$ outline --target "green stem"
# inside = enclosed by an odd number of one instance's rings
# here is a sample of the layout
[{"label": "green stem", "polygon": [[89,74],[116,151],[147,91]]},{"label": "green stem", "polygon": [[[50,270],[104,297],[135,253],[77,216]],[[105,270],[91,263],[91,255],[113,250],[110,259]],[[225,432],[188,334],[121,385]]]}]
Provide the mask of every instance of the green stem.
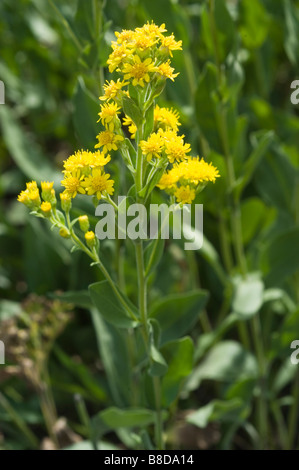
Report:
[{"label": "green stem", "polygon": [[101,261],[96,250],[97,249],[90,250],[86,247],[75,233],[73,228],[71,224],[69,212],[66,212],[66,218],[69,231],[70,231],[71,237],[77,247],[78,247],[83,251],[91,258],[101,271],[110,285],[118,299],[121,304],[129,314],[133,320],[138,321],[137,317],[122,296],[116,286],[109,273]]},{"label": "green stem", "polygon": [[[141,241],[135,244],[136,259],[138,282],[138,300],[141,319],[145,344],[149,358],[150,363],[151,361],[149,351],[150,346],[149,343],[149,334],[147,314],[147,285],[144,264],[143,242]],[[153,383],[156,407],[156,415],[155,432],[157,449],[161,451],[164,447],[163,440],[163,428],[161,404],[161,400],[160,381],[159,377],[153,377]]]},{"label": "green stem", "polygon": [[136,182],[136,189],[137,195],[141,190],[143,186],[143,157],[142,150],[140,146],[140,142],[143,138],[143,125],[142,123],[141,129],[137,131],[136,136],[137,152],[136,173],[135,184]]},{"label": "green stem", "polygon": [[231,249],[228,236],[227,229],[227,225],[225,220],[222,214],[219,211],[218,221],[219,219],[219,228],[220,242],[222,255],[225,268],[229,274],[232,270],[233,266],[233,262],[232,258]]},{"label": "green stem", "polygon": [[137,269],[138,281],[138,301],[140,313],[141,321],[142,323],[146,341],[148,344],[149,336],[148,326],[147,319],[147,285],[145,276],[144,263],[143,246],[143,242],[141,241],[136,244],[135,248]]}]

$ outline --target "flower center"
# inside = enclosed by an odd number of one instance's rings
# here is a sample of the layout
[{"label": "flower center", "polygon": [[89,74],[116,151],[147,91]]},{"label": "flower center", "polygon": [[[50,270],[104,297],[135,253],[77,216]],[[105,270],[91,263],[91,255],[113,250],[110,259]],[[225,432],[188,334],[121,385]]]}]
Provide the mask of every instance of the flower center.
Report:
[{"label": "flower center", "polygon": [[99,191],[101,192],[105,190],[106,190],[106,180],[102,175],[98,175],[98,176],[93,177],[92,186],[95,191]]},{"label": "flower center", "polygon": [[80,182],[78,178],[74,177],[69,177],[65,183],[66,183],[65,186],[69,192],[75,192],[80,184]]},{"label": "flower center", "polygon": [[140,63],[141,64],[136,64],[132,67],[132,71],[131,72],[132,76],[133,76],[138,79],[142,78],[147,72],[147,68],[144,64]]}]

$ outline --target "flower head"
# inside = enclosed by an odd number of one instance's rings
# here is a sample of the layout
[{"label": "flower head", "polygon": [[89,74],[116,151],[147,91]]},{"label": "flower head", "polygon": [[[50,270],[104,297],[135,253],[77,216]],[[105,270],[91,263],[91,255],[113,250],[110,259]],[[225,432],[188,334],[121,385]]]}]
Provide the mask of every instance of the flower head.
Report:
[{"label": "flower head", "polygon": [[164,23],[159,26],[154,23],[153,22],[151,23],[148,22],[141,27],[137,28],[136,29],[137,32],[143,32],[147,34],[148,35],[155,35],[155,36],[160,38],[163,36],[162,33],[168,31],[165,29],[165,25]]},{"label": "flower head", "polygon": [[128,45],[133,51],[140,50],[138,51],[143,51],[147,49],[151,48],[155,45],[157,41],[156,36],[155,34],[149,34],[143,30],[141,28],[139,31],[135,31],[133,34],[132,40]]},{"label": "flower head", "polygon": [[28,191],[32,191],[37,189],[37,182],[35,181],[30,181],[32,182],[27,182],[26,185],[26,187]]},{"label": "flower head", "polygon": [[89,229],[90,223],[89,225],[89,220],[87,215],[81,215],[83,216],[79,216],[79,222],[80,228],[83,232],[87,232]]},{"label": "flower head", "polygon": [[96,245],[95,233],[92,231],[87,231],[84,236],[87,244],[89,248],[94,248]]},{"label": "flower head", "polygon": [[41,203],[41,210],[45,216],[49,216],[51,213],[52,207],[50,202],[45,201]]},{"label": "flower head", "polygon": [[53,189],[54,182],[41,182],[41,187],[42,191],[48,192],[46,191],[51,191],[52,187]]},{"label": "flower head", "polygon": [[113,184],[114,186],[114,181],[109,179],[111,174],[105,174],[101,169],[97,168],[92,170],[92,174],[86,178],[82,184],[85,188],[88,195],[96,195],[98,199],[101,199],[103,193],[108,193],[106,194],[112,195],[114,191]]},{"label": "flower head", "polygon": [[177,135],[175,131],[166,131],[162,134],[165,141],[165,147],[166,147],[165,151],[171,164],[175,161],[180,161],[186,159],[186,155],[191,151],[190,144],[185,144],[183,139],[184,135],[181,136]]},{"label": "flower head", "polygon": [[133,39],[134,35],[134,31],[125,29],[120,32],[115,31],[115,35],[117,38],[117,43],[119,44],[123,44],[130,43]]},{"label": "flower head", "polygon": [[105,101],[105,100],[109,101],[112,99],[117,99],[119,96],[122,88],[128,84],[128,82],[122,81],[118,78],[116,82],[112,80],[110,82],[106,80],[106,85],[105,83],[103,87],[104,89],[104,95],[98,98],[101,100]]},{"label": "flower head", "polygon": [[157,68],[157,72],[164,78],[168,78],[174,81],[174,77],[175,78],[180,74],[178,73],[174,74],[174,68],[170,66],[170,61],[167,61],[167,62],[160,64]]},{"label": "flower head", "polygon": [[71,209],[71,200],[72,198],[70,194],[66,191],[62,192],[64,193],[60,193],[61,206],[64,211],[67,212]]},{"label": "flower head", "polygon": [[18,196],[17,200],[22,203],[29,207],[31,204],[31,202],[29,196],[29,191],[27,190],[23,190]]},{"label": "flower head", "polygon": [[184,204],[191,204],[192,202],[195,198],[196,194],[195,189],[190,188],[190,186],[188,185],[186,186],[181,186],[175,190],[174,194],[176,198],[177,202]]},{"label": "flower head", "polygon": [[201,183],[212,182],[214,183],[220,175],[218,169],[211,164],[206,162],[198,157],[194,158],[190,158],[184,161],[177,165],[177,170],[180,176],[180,179],[183,179],[188,182],[197,185]]},{"label": "flower head", "polygon": [[86,193],[85,192],[84,188],[82,186],[82,180],[84,179],[84,175],[81,175],[81,174],[80,170],[74,170],[70,172],[66,172],[65,175],[64,179],[61,181],[61,185],[65,187],[65,193],[69,196],[73,198],[75,198],[78,192],[82,194]]},{"label": "flower head", "polygon": [[161,46],[162,50],[165,49],[170,56],[173,57],[172,51],[177,50],[182,50],[182,41],[176,41],[174,35],[172,34],[169,36],[161,36]]},{"label": "flower head", "polygon": [[95,148],[103,147],[102,151],[104,154],[111,150],[117,150],[119,146],[119,145],[124,139],[124,137],[120,135],[116,134],[110,130],[106,130],[98,134],[97,138],[99,143],[95,145]]},{"label": "flower head", "polygon": [[162,126],[165,130],[168,129],[172,130],[177,131],[179,126],[181,125],[179,121],[179,113],[175,110],[163,107],[160,108],[159,105],[156,105],[154,111],[154,122],[155,126]]},{"label": "flower head", "polygon": [[134,55],[132,59],[132,63],[127,62],[124,65],[123,71],[125,79],[133,79],[132,82],[133,86],[139,85],[144,88],[145,82],[150,82],[150,73],[155,73],[156,69],[151,58],[146,58],[143,62],[138,55]]},{"label": "flower head", "polygon": [[102,125],[108,127],[112,132],[114,129],[115,121],[118,119],[117,115],[120,114],[120,107],[115,103],[106,103],[102,105],[101,106],[101,110],[98,114],[100,118],[97,122],[101,121]]},{"label": "flower head", "polygon": [[125,44],[118,45],[115,41],[112,45],[113,51],[110,55],[107,61],[107,63],[109,67],[109,72],[111,73],[120,66],[121,66],[124,61],[131,53],[130,51]]},{"label": "flower head", "polygon": [[156,185],[162,190],[171,190],[176,187],[176,183],[178,182],[179,178],[179,176],[175,169],[172,169],[167,172],[163,174],[158,184]]},{"label": "flower head", "polygon": [[146,155],[148,161],[150,161],[153,157],[160,158],[162,150],[164,144],[163,139],[162,139],[160,134],[154,133],[152,133],[149,138],[145,141],[145,140],[140,141],[140,146],[144,155]]}]

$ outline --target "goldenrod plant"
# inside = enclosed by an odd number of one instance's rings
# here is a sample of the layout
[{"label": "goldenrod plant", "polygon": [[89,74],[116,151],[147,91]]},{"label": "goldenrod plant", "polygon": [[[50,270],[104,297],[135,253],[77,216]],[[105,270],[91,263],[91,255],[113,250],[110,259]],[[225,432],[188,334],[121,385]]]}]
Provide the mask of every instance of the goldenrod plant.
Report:
[{"label": "goldenrod plant", "polygon": [[[80,195],[90,196],[96,207],[101,200],[111,204],[116,211],[121,210],[113,198],[115,194],[114,181],[107,169],[109,162],[120,154],[127,170],[127,177],[133,181],[129,194],[132,201],[143,205],[147,204],[156,186],[169,194],[171,203],[176,201],[177,205],[191,204],[207,183],[214,182],[219,175],[217,168],[198,157],[190,156],[191,147],[179,133],[179,114],[175,110],[159,106],[156,102],[168,79],[172,81],[178,76],[171,64],[173,53],[182,49],[182,41],[176,41],[173,34],[168,35],[164,24],[159,26],[149,21],[143,27],[114,33],[117,40],[112,42],[112,51],[107,62],[110,72],[116,71],[120,78],[106,82],[100,101],[99,121],[104,128],[96,137],[95,151],[79,150],[64,161],[63,177],[61,184],[65,189],[60,194],[60,204],[62,211],[58,209],[54,182],[41,182],[41,196],[36,181],[28,182],[25,190],[20,193],[18,200],[26,205],[34,216],[48,219],[53,227],[57,227],[62,238],[71,238],[73,249],[83,250],[101,270],[107,280],[90,286],[91,297],[98,308],[98,313],[118,328],[129,328],[127,335],[134,333],[136,343],[141,332],[144,343],[143,347],[132,345],[131,391],[135,406],[147,406],[146,421],[155,422],[155,448],[164,449],[163,423],[170,405],[177,399],[183,377],[178,377],[175,384],[167,384],[167,371],[170,365],[163,353],[160,337],[163,332],[163,321],[159,321],[159,316],[148,316],[148,279],[153,263],[157,264],[158,237],[156,241],[137,239],[134,244],[135,248],[138,285],[138,307],[132,304],[102,262],[100,244],[90,224],[86,213],[72,219],[71,214],[73,200]],[[192,340],[188,337],[174,340],[171,334],[164,346],[167,355],[186,353],[191,362]],[[178,317],[176,322],[184,322],[183,310]],[[176,331],[174,336],[181,337],[181,331]],[[150,419],[152,406],[155,410]],[[151,437],[146,430],[146,435],[150,441]],[[134,368],[139,369],[137,377]],[[133,389],[137,380],[137,390]],[[128,136],[124,126],[128,128]],[[172,361],[180,359],[172,357]]]}]

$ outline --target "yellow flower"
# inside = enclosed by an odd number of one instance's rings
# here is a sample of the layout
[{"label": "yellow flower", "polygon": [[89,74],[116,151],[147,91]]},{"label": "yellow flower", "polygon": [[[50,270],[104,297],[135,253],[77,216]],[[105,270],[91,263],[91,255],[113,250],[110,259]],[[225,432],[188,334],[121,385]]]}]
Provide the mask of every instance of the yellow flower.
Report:
[{"label": "yellow flower", "polygon": [[41,182],[41,187],[42,191],[51,191],[52,187],[53,189],[54,182]]},{"label": "yellow flower", "polygon": [[153,157],[160,158],[162,150],[164,143],[162,139],[160,134],[152,133],[149,138],[145,141],[145,140],[140,141],[140,146],[144,155],[146,155],[148,161],[150,161]]},{"label": "yellow flower", "polygon": [[84,236],[85,236],[86,244],[91,248],[95,247],[96,245],[95,233],[93,231],[90,231],[86,232]]},{"label": "yellow flower", "polygon": [[132,53],[128,50],[126,45],[124,44],[119,45],[113,41],[112,45],[113,51],[109,56],[107,63],[109,67],[109,72],[111,73],[123,63],[124,59]]},{"label": "yellow flower", "polygon": [[192,202],[195,198],[196,193],[194,189],[190,188],[190,186],[188,185],[186,186],[180,186],[180,187],[176,189],[175,194],[174,192],[177,202],[184,204],[191,204]]},{"label": "yellow flower", "polygon": [[84,175],[81,175],[81,174],[80,170],[74,170],[70,172],[66,172],[65,175],[64,179],[61,181],[61,185],[65,187],[65,193],[70,196],[70,197],[75,198],[78,192],[82,194],[86,193],[85,192],[84,188],[82,186],[82,180],[84,179]]},{"label": "yellow flower", "polygon": [[26,185],[26,187],[28,191],[32,191],[37,189],[37,185],[36,181],[30,181],[32,182],[27,182]]},{"label": "yellow flower", "polygon": [[80,228],[83,232],[87,232],[89,229],[90,223],[89,225],[89,220],[87,215],[81,215],[83,216],[79,216],[79,222]]},{"label": "yellow flower", "polygon": [[178,174],[173,169],[168,172],[163,174],[158,184],[156,185],[162,190],[169,190],[175,188],[177,181],[178,183],[179,178]]},{"label": "yellow flower", "polygon": [[37,188],[35,189],[29,190],[29,191],[28,195],[30,200],[34,205],[39,207],[41,203],[40,195],[39,193],[39,189]]},{"label": "yellow flower", "polygon": [[132,39],[134,35],[134,31],[125,29],[120,32],[115,32],[115,36],[117,37],[117,43],[120,44],[124,44],[129,42],[133,40]]},{"label": "yellow flower", "polygon": [[102,132],[97,135],[98,142],[99,143],[95,145],[95,148],[103,147],[103,150],[102,150],[104,154],[111,150],[117,150],[119,146],[119,145],[124,139],[125,138],[120,135],[118,135],[113,132],[109,130],[107,130]]},{"label": "yellow flower", "polygon": [[167,62],[160,64],[157,68],[157,72],[163,77],[171,79],[173,81],[174,81],[174,77],[175,78],[180,74],[178,73],[174,74],[174,67],[173,69],[170,65],[170,61],[167,61]]},{"label": "yellow flower", "polygon": [[173,56],[172,51],[177,50],[182,50],[182,41],[176,41],[173,34],[169,35],[171,36],[161,36],[161,47],[166,49],[172,58]]},{"label": "yellow flower", "polygon": [[109,83],[109,81],[106,81],[106,83],[103,88],[104,88],[104,95],[100,97],[99,98],[99,99],[104,101],[105,100],[110,101],[108,100],[114,99],[118,97],[121,89],[128,84],[128,82],[122,81],[118,78],[116,82],[115,83],[112,79]]},{"label": "yellow flower", "polygon": [[65,162],[64,160],[64,172],[69,172],[88,167],[91,165],[94,159],[93,153],[89,151],[81,150],[76,152],[75,153],[75,154],[70,156]]},{"label": "yellow flower", "polygon": [[184,161],[177,165],[177,170],[180,174],[180,178],[185,180],[196,185],[205,182],[212,182],[214,183],[217,177],[220,177],[218,169],[211,164],[213,163],[208,163],[198,157],[194,158],[190,158]]},{"label": "yellow flower", "polygon": [[100,151],[96,151],[93,155],[94,155],[94,159],[90,166],[91,168],[96,167],[102,167],[106,165],[111,159],[111,157],[109,154],[105,155],[104,153]]},{"label": "yellow flower", "polygon": [[94,152],[82,150],[75,152],[75,154],[70,156],[64,163],[64,169],[65,167],[64,173],[74,171],[79,169],[84,174],[88,173],[90,169],[96,167],[101,166],[105,166],[111,159],[110,155],[106,155],[99,151]]},{"label": "yellow flower", "polygon": [[101,105],[101,110],[98,114],[100,118],[97,122],[101,121],[102,125],[104,126],[108,126],[109,130],[113,131],[114,129],[114,123],[117,118],[118,120],[117,115],[121,113],[119,112],[120,108],[116,103],[111,103],[107,104]]},{"label": "yellow flower", "polygon": [[23,190],[18,196],[17,200],[22,203],[29,207],[30,207],[31,203],[29,196],[29,191],[27,190]]},{"label": "yellow flower", "polygon": [[159,125],[159,124],[163,126],[167,129],[169,128],[173,130],[177,131],[179,126],[181,125],[179,121],[179,113],[175,110],[163,107],[160,108],[159,105],[156,105],[154,111],[154,122],[155,126]]},{"label": "yellow flower", "polygon": [[134,50],[143,51],[146,49],[153,47],[157,41],[155,35],[148,35],[145,31],[141,30],[137,32],[134,32],[131,43],[128,43],[128,47],[129,47]]},{"label": "yellow flower", "polygon": [[45,201],[50,202],[52,199],[52,191],[54,183],[55,182],[49,182],[43,181],[45,182],[41,182],[42,196],[44,200]]},{"label": "yellow flower", "polygon": [[41,203],[41,209],[45,216],[49,216],[51,212],[52,208],[51,203],[46,201]]},{"label": "yellow flower", "polygon": [[60,193],[61,205],[62,209],[66,212],[68,212],[71,208],[71,197],[69,193],[65,191],[62,193]]},{"label": "yellow flower", "polygon": [[148,58],[142,61],[138,55],[133,55],[133,64],[129,63],[125,63],[123,70],[125,80],[127,79],[133,78],[133,86],[139,85],[144,88],[144,81],[149,83],[150,79],[150,75],[148,74],[155,72],[156,68],[152,62],[152,58]]},{"label": "yellow flower", "polygon": [[136,137],[137,127],[134,123],[130,117],[126,116],[123,120],[123,125],[128,126],[128,129],[131,135],[131,138],[134,139]]},{"label": "yellow flower", "polygon": [[162,134],[165,140],[166,154],[171,164],[175,161],[180,161],[186,159],[186,154],[191,151],[190,144],[184,144],[183,137],[185,135],[179,136],[173,131],[167,131]]},{"label": "yellow flower", "polygon": [[149,35],[154,35],[158,37],[161,37],[163,32],[166,32],[165,25],[164,23],[159,26],[158,26],[152,22],[152,23],[146,22],[148,23],[144,24],[141,28],[136,28],[136,31],[139,32],[143,32]]},{"label": "yellow flower", "polygon": [[115,181],[109,179],[111,174],[106,174],[100,169],[97,168],[92,170],[92,174],[86,178],[82,184],[86,189],[87,195],[92,195],[96,194],[97,198],[101,199],[103,193],[108,193],[109,195],[113,194],[114,190],[113,186]]}]

